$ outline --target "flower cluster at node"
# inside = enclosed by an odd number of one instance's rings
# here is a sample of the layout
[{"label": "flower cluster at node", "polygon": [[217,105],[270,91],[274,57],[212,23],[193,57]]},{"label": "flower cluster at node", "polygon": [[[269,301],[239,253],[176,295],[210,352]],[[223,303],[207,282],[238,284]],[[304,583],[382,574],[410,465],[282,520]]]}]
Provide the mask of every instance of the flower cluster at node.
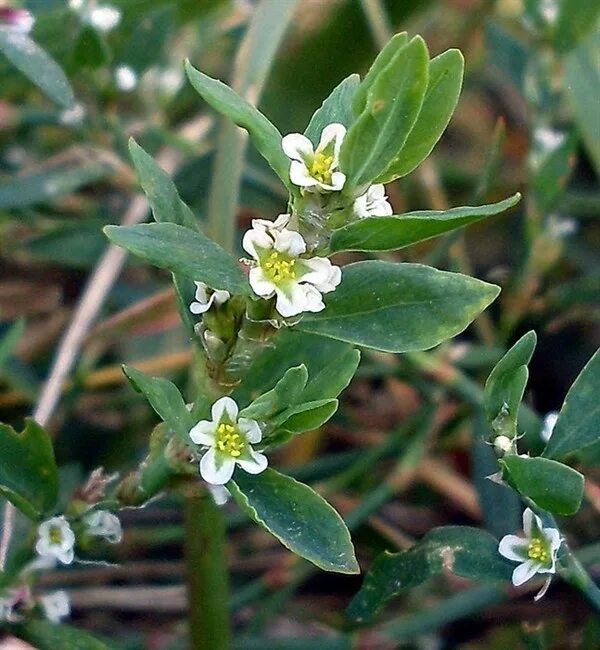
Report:
[{"label": "flower cluster at node", "polygon": [[251,445],[261,442],[262,433],[258,423],[252,419],[238,418],[239,409],[235,401],[229,397],[222,397],[213,404],[211,413],[212,419],[198,422],[190,431],[189,435],[193,442],[206,448],[200,462],[200,473],[203,479],[212,485],[223,485],[231,479],[236,464],[248,473],[257,474],[265,470],[268,462],[266,456],[254,450]]},{"label": "flower cluster at node", "polygon": [[310,140],[304,135],[297,133],[288,134],[282,140],[282,147],[285,154],[291,159],[290,172],[290,179],[292,183],[307,191],[316,192],[323,192],[338,191],[343,188],[346,178],[345,174],[337,170],[339,162],[339,152],[347,129],[341,124],[333,123],[323,129],[319,144],[315,150]]},{"label": "flower cluster at node", "polygon": [[290,219],[290,215],[280,215],[275,222],[257,219],[252,221],[252,229],[246,232],[243,239],[243,248],[254,258],[255,264],[249,273],[249,282],[254,292],[265,299],[276,297],[276,309],[283,318],[295,316],[303,312],[319,312],[325,308],[321,294],[333,291],[341,281],[341,269],[333,265],[327,258],[315,257],[306,259],[299,257],[306,252],[306,244],[302,236],[297,232],[286,229]]},{"label": "flower cluster at node", "polygon": [[65,618],[69,617],[71,613],[70,600],[66,591],[62,590],[59,590],[40,597],[40,604],[44,612],[45,617],[50,621],[55,623],[59,623]]},{"label": "flower cluster at node", "polygon": [[[559,531],[554,528],[544,528],[541,519],[528,507],[523,514],[523,527],[525,534],[524,538],[513,535],[505,535],[499,543],[499,553],[508,559],[520,563],[513,571],[512,581],[515,586],[519,586],[531,579],[537,574],[552,574],[556,573],[556,556],[562,542]],[[551,581],[550,575],[544,585],[535,597],[536,601],[544,595]]]},{"label": "flower cluster at node", "polygon": [[196,286],[195,301],[190,304],[190,309],[191,313],[196,315],[203,314],[209,310],[213,305],[218,306],[223,304],[232,297],[229,292],[224,290],[215,290],[208,287],[205,283],[198,281],[194,283]]},{"label": "flower cluster at node", "polygon": [[38,539],[36,545],[36,551],[40,557],[47,558],[52,558],[64,564],[71,564],[74,558],[75,535],[69,523],[64,516],[56,516],[40,524],[38,531]]},{"label": "flower cluster at node", "polygon": [[354,203],[354,212],[361,218],[373,216],[389,216],[393,215],[393,210],[391,205],[388,201],[385,192],[385,188],[383,184],[370,185],[366,193],[356,199]]},{"label": "flower cluster at node", "polygon": [[84,522],[86,526],[86,532],[90,535],[106,539],[109,543],[114,544],[119,543],[122,539],[123,534],[121,524],[119,518],[114,514],[108,511],[102,510],[97,510],[87,514],[84,518]]}]

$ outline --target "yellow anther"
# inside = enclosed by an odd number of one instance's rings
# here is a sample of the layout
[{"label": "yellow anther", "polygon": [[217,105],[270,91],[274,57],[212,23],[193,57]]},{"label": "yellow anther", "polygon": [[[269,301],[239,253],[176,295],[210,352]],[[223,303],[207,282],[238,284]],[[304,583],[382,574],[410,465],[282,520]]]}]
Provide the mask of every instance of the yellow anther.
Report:
[{"label": "yellow anther", "polygon": [[290,279],[293,279],[297,276],[294,270],[295,260],[284,254],[281,254],[274,250],[263,264],[263,268],[271,280],[276,283]]},{"label": "yellow anther", "polygon": [[236,458],[240,456],[245,446],[245,440],[240,434],[238,429],[233,424],[222,423],[218,425],[216,433],[216,446],[218,450]]},{"label": "yellow anther", "polygon": [[49,538],[51,543],[54,544],[60,544],[62,541],[62,532],[60,528],[61,527],[51,527],[49,531]]},{"label": "yellow anther", "polygon": [[549,561],[550,557],[549,553],[544,542],[540,538],[535,538],[529,543],[528,550],[528,557],[533,560],[539,561],[541,563],[546,563]]},{"label": "yellow anther", "polygon": [[332,180],[332,172],[331,168],[334,160],[333,156],[328,156],[322,153],[317,153],[311,163],[309,172],[312,177],[321,182],[327,184],[331,184]]}]

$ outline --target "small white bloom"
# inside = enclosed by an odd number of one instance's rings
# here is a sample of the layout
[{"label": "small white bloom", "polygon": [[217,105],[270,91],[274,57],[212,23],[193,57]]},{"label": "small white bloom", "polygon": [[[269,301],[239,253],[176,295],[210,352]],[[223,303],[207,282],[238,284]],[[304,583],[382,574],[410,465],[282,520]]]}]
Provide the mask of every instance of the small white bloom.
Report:
[{"label": "small white bloom", "polygon": [[124,92],[129,92],[135,89],[138,82],[138,78],[134,70],[130,66],[122,65],[117,67],[114,74],[115,76],[115,82],[118,89]]},{"label": "small white bloom", "polygon": [[318,312],[325,308],[321,294],[333,291],[341,281],[341,269],[330,262],[327,258],[315,257],[307,259],[299,258],[306,250],[306,243],[299,233],[285,228],[289,221],[289,215],[280,215],[275,222],[263,220],[253,220],[251,229],[244,234],[242,246],[254,258],[256,265],[249,271],[249,281],[254,293],[266,299],[276,296],[276,310],[285,318],[297,315],[303,312]]},{"label": "small white bloom", "polygon": [[121,524],[118,516],[108,511],[102,510],[97,510],[88,514],[84,517],[84,521],[87,531],[90,535],[104,538],[110,543],[115,544],[120,542],[123,536]]},{"label": "small white bloom", "polygon": [[557,421],[558,421],[559,413],[555,411],[551,411],[545,415],[543,420],[542,429],[540,435],[543,441],[547,443],[550,439]]},{"label": "small white bloom", "polygon": [[493,444],[495,449],[500,453],[505,454],[512,450],[513,446],[513,440],[508,437],[503,435],[499,435],[494,439]]},{"label": "small white bloom", "polygon": [[89,11],[88,20],[89,24],[98,30],[104,32],[108,32],[114,29],[121,22],[121,12],[118,8],[111,5],[104,5],[93,8]]},{"label": "small white bloom", "polygon": [[59,590],[45,595],[40,598],[40,603],[44,611],[45,617],[52,622],[57,623],[61,622],[62,619],[69,617],[71,612],[69,595],[63,590]]},{"label": "small white bloom", "polygon": [[346,178],[345,174],[337,170],[341,145],[346,133],[346,129],[342,124],[332,123],[323,129],[318,147],[314,150],[312,143],[306,136],[296,133],[286,135],[282,140],[282,147],[285,154],[292,160],[290,168],[290,181],[308,191],[338,191],[343,188]]},{"label": "small white bloom", "polygon": [[221,485],[215,485],[208,483],[208,489],[216,505],[221,506],[225,504],[231,498],[231,494],[228,489]]},{"label": "small white bloom", "polygon": [[205,313],[210,309],[213,304],[216,306],[223,304],[231,297],[229,292],[225,290],[214,290],[210,288],[203,282],[196,281],[195,301],[190,304],[190,309],[191,313],[196,315]]},{"label": "small white bloom", "polygon": [[80,103],[76,103],[71,107],[62,111],[59,115],[58,119],[61,124],[67,126],[76,126],[80,125],[85,117],[86,113],[84,106]]},{"label": "small white bloom", "polygon": [[[525,538],[513,535],[505,535],[499,543],[499,553],[508,559],[520,563],[515,569],[512,576],[512,581],[515,586],[519,586],[532,578],[537,574],[552,574],[556,573],[556,558],[558,550],[562,542],[559,531],[554,528],[544,528],[541,519],[528,507],[523,514],[523,526]],[[537,600],[544,595],[551,581],[551,575],[535,598]]]},{"label": "small white bloom", "polygon": [[578,229],[578,222],[571,218],[565,218],[555,214],[551,214],[546,221],[546,226],[550,236],[554,239],[563,239],[568,236],[575,233]]},{"label": "small white bloom", "polygon": [[266,456],[254,450],[251,445],[260,442],[263,434],[257,422],[246,418],[238,418],[238,407],[235,401],[229,397],[222,397],[212,405],[212,421],[200,421],[192,428],[189,435],[193,442],[207,448],[200,462],[200,472],[203,479],[213,485],[224,485],[232,478],[236,463],[248,473],[257,474],[265,470],[268,462]]},{"label": "small white bloom", "polygon": [[357,215],[362,218],[372,216],[390,216],[394,213],[391,204],[389,203],[385,194],[385,188],[383,184],[370,185],[366,193],[356,199],[354,203],[354,210]]},{"label": "small white bloom", "polygon": [[68,522],[64,516],[56,516],[40,524],[38,531],[38,538],[35,549],[39,556],[44,557],[51,557],[55,558],[64,564],[70,564],[74,558],[75,535],[72,530]]},{"label": "small white bloom", "polygon": [[559,13],[559,8],[558,4],[556,0],[541,0],[540,7],[542,15],[548,24],[551,25],[555,23]]}]

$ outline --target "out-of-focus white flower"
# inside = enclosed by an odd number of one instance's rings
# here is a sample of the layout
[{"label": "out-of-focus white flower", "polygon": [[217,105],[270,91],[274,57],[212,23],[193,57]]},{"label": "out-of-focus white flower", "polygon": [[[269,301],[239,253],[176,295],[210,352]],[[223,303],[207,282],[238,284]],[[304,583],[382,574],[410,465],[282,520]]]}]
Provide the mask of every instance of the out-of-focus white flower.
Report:
[{"label": "out-of-focus white flower", "polygon": [[38,528],[38,538],[35,549],[39,556],[55,558],[63,564],[68,564],[72,563],[74,556],[75,535],[65,517],[61,515],[52,518],[42,523]]},{"label": "out-of-focus white flower", "polygon": [[551,214],[547,219],[546,223],[548,232],[553,239],[562,239],[576,232],[578,228],[578,223],[575,219],[564,217],[555,214]]},{"label": "out-of-focus white flower", "polygon": [[559,412],[553,411],[546,414],[543,420],[542,429],[540,435],[543,441],[547,443],[550,439],[559,416]]},{"label": "out-of-focus white flower", "polygon": [[120,9],[110,4],[97,4],[96,0],[69,0],[69,8],[78,13],[83,22],[93,27],[97,30],[105,33],[114,29],[121,21],[122,14]]},{"label": "out-of-focus white flower", "polygon": [[45,617],[52,622],[57,623],[61,622],[62,619],[69,617],[71,612],[69,596],[65,590],[59,590],[40,597],[40,604],[44,612]]},{"label": "out-of-focus white flower", "polygon": [[342,124],[332,123],[323,129],[318,147],[314,150],[312,143],[306,136],[296,133],[286,135],[282,140],[282,147],[286,155],[292,160],[290,168],[290,179],[292,183],[308,191],[338,191],[343,188],[346,178],[345,174],[337,170],[341,145],[346,133],[346,129]]},{"label": "out-of-focus white flower", "polygon": [[258,474],[266,469],[268,462],[266,456],[254,450],[251,445],[260,442],[263,434],[257,422],[246,418],[238,418],[238,406],[231,397],[222,397],[213,404],[211,413],[212,421],[199,421],[190,431],[190,437],[194,443],[207,448],[200,462],[200,474],[207,483],[215,485],[223,485],[230,481],[237,463],[244,471],[253,474]]},{"label": "out-of-focus white flower", "polygon": [[190,309],[191,313],[196,315],[205,313],[214,305],[216,306],[224,304],[231,296],[229,292],[225,290],[215,290],[209,287],[203,282],[197,281],[193,284],[196,284],[195,301],[190,304]]},{"label": "out-of-focus white flower", "polygon": [[96,510],[86,515],[83,520],[86,526],[87,533],[93,536],[105,538],[110,543],[115,544],[120,542],[123,536],[121,524],[117,515],[105,510]]},{"label": "out-of-focus white flower", "polygon": [[21,617],[15,610],[15,609],[23,599],[24,593],[23,589],[19,588],[13,588],[4,592],[0,598],[0,622],[14,623],[20,621]]},{"label": "out-of-focus white flower", "polygon": [[499,435],[493,440],[493,445],[496,450],[502,454],[506,454],[513,449],[513,440],[507,436]]},{"label": "out-of-focus white flower", "polygon": [[138,83],[138,78],[136,73],[130,66],[120,65],[115,70],[114,76],[116,85],[118,89],[124,92],[130,92],[135,89]]},{"label": "out-of-focus white flower", "polygon": [[86,115],[85,107],[81,103],[77,103],[69,108],[62,111],[59,115],[59,121],[62,125],[69,126],[77,126],[81,124]]},{"label": "out-of-focus white flower", "polygon": [[385,194],[385,188],[383,184],[370,185],[366,193],[356,199],[354,203],[354,211],[359,217],[380,216],[390,216],[394,213],[391,204],[389,203]]},{"label": "out-of-focus white flower", "polygon": [[333,291],[341,282],[341,269],[333,264],[326,258],[316,257],[305,259],[300,257],[306,250],[306,244],[300,233],[284,228],[289,222],[289,215],[280,215],[275,222],[258,219],[252,221],[252,229],[245,233],[242,244],[244,249],[252,256],[256,263],[249,273],[249,281],[254,293],[266,299],[276,296],[276,310],[284,317],[290,317],[305,312],[318,312],[325,308],[321,294]]},{"label": "out-of-focus white flower", "polygon": [[185,80],[183,70],[179,67],[174,67],[162,68],[152,67],[146,71],[143,75],[141,82],[146,90],[150,93],[157,93],[162,95],[171,96],[178,92],[183,85]]},{"label": "out-of-focus white flower", "polygon": [[[525,538],[514,535],[505,535],[499,543],[499,553],[508,559],[520,563],[513,571],[512,581],[515,586],[519,586],[531,579],[537,574],[553,574],[556,572],[556,556],[562,542],[559,531],[554,528],[544,528],[541,519],[528,507],[523,514],[523,526]],[[542,588],[535,597],[536,601],[545,594],[552,578],[550,575]]]},{"label": "out-of-focus white flower", "polygon": [[0,27],[17,33],[26,34],[30,33],[35,22],[33,15],[27,10],[15,8],[0,8]]},{"label": "out-of-focus white flower", "polygon": [[221,485],[215,485],[208,483],[208,489],[216,505],[221,506],[225,504],[231,498],[231,494],[228,489]]},{"label": "out-of-focus white flower", "polygon": [[549,25],[554,24],[558,16],[559,10],[559,6],[557,0],[540,0],[540,7],[541,13],[544,18]]}]

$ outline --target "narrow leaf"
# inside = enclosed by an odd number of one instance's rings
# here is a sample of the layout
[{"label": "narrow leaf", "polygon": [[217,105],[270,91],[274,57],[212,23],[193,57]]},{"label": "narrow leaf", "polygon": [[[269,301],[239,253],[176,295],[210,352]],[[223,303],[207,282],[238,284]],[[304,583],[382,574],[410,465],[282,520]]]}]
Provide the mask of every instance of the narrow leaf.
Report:
[{"label": "narrow leaf", "polygon": [[352,108],[352,101],[360,82],[360,77],[356,74],[352,74],[345,79],[335,88],[327,99],[325,99],[322,105],[313,115],[305,131],[305,135],[312,141],[315,146],[319,143],[321,133],[326,126],[333,123],[338,123],[342,124],[349,129],[355,118]]},{"label": "narrow leaf", "polygon": [[284,409],[286,409],[297,402],[308,380],[308,372],[306,366],[300,365],[286,371],[282,378],[278,381],[274,388],[260,396],[247,407],[241,411],[240,415],[252,419],[263,420],[271,418],[276,414]]},{"label": "narrow leaf", "polygon": [[30,620],[15,627],[14,632],[18,637],[33,645],[39,650],[117,650],[117,647],[101,640],[86,631],[67,625],[35,620]]}]

